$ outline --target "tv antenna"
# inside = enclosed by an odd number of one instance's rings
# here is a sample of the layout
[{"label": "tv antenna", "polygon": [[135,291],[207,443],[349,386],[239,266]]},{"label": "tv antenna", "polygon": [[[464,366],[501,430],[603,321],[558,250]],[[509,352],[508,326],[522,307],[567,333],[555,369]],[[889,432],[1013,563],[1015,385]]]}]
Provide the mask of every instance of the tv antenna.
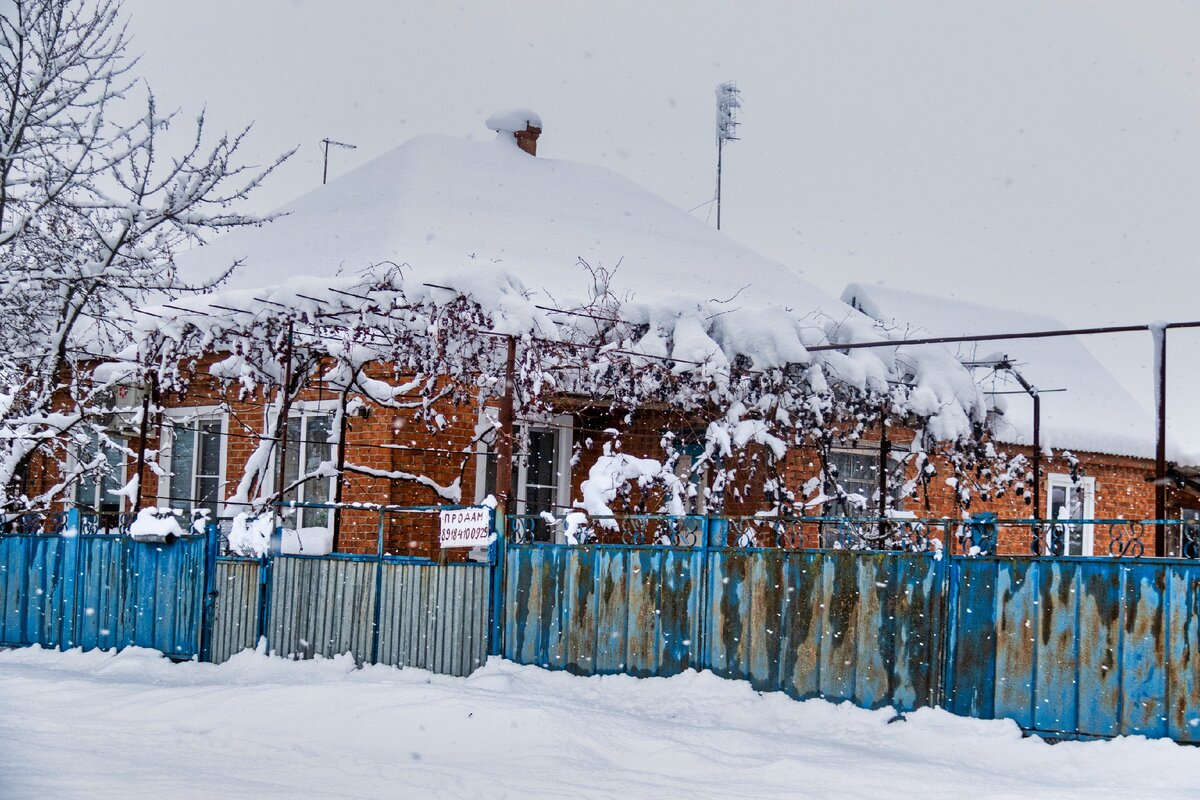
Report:
[{"label": "tv antenna", "polygon": [[742,105],[740,92],[735,81],[725,81],[716,87],[716,134],[718,150],[716,199],[716,227],[720,231],[721,223],[722,159],[724,146],[727,142],[739,140],[736,130],[740,123],[736,120],[736,116]]},{"label": "tv antenna", "polygon": [[326,138],[320,141],[322,147],[324,156],[323,161],[323,176],[322,183],[324,186],[327,182],[329,147],[334,146],[346,149],[356,149],[356,145],[346,143]]}]

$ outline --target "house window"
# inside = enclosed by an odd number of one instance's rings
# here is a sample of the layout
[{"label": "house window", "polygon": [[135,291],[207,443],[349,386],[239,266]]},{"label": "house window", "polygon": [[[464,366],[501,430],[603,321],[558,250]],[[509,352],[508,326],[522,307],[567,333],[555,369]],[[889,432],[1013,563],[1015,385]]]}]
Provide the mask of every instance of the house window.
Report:
[{"label": "house window", "polygon": [[686,485],[683,500],[684,515],[703,515],[707,513],[708,462],[700,463],[705,455],[705,444],[701,442],[688,442],[679,446],[679,452],[675,465],[674,474]]},{"label": "house window", "polygon": [[879,451],[857,450],[836,450],[829,453],[828,464],[831,471],[836,470],[836,479],[842,490],[847,496],[844,502],[834,509],[839,516],[876,516],[879,481]]},{"label": "house window", "polygon": [[[92,432],[88,434],[88,441],[77,453],[76,461],[79,465],[94,464],[102,450],[105,463],[98,472],[92,472],[80,478],[75,487],[75,504],[83,510],[99,515],[98,525],[101,530],[114,529],[118,523],[118,516],[122,508],[123,498],[113,493],[125,484],[124,453],[115,446],[102,445],[98,433]],[[124,439],[109,434],[108,438],[120,446],[124,446]]]},{"label": "house window", "polygon": [[[828,465],[831,472],[836,471],[836,481],[845,496],[843,500],[826,503],[821,517],[852,518],[872,520],[879,517],[878,497],[880,453],[878,448],[835,450],[829,453]],[[876,547],[884,528],[875,522],[859,523],[828,522],[822,521],[819,525],[819,539],[821,547],[856,546],[865,543]],[[900,482],[892,482],[890,489],[889,510],[898,510],[903,506]],[[895,470],[903,461],[902,451],[889,450],[889,468]]]},{"label": "house window", "polygon": [[223,450],[224,432],[222,418],[201,417],[168,422],[166,434],[167,459],[170,473],[167,500],[171,507],[187,512],[203,509],[208,511],[210,519],[216,519],[219,515],[223,482]]},{"label": "house window", "polygon": [[[509,508],[511,514],[537,516],[544,514],[556,515],[568,506],[570,491],[570,460],[572,441],[571,416],[561,415],[548,422],[522,423],[516,426],[512,478],[513,494]],[[493,444],[481,452],[478,499],[496,492],[496,455]],[[549,541],[553,539],[552,527],[544,520],[531,520],[535,541]]]},{"label": "house window", "polygon": [[[306,414],[289,419],[287,430],[287,443],[284,467],[284,487],[290,486],[302,477],[317,472],[322,463],[333,461],[331,436],[333,419],[329,414]],[[330,503],[334,496],[334,477],[313,477],[285,492],[284,501],[305,504]],[[285,516],[284,526],[291,528],[328,528],[332,523],[332,514],[329,508],[298,508]]]},{"label": "house window", "polygon": [[[1083,477],[1077,485],[1068,474],[1052,474],[1048,476],[1047,518],[1053,520],[1091,520],[1094,516],[1095,478]],[[1076,556],[1093,554],[1093,524],[1076,522],[1063,524],[1061,552],[1056,552],[1056,548],[1049,548],[1050,555],[1067,555]]]}]

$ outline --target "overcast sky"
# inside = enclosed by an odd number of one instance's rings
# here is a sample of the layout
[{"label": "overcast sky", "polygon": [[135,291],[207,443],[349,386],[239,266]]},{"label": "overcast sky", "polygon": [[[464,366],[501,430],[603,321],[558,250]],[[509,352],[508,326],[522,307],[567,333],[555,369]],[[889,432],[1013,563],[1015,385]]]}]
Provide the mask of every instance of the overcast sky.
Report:
[{"label": "overcast sky", "polygon": [[[321,183],[320,139],[327,136],[358,146],[330,153],[332,178],[417,135],[431,133],[490,138],[482,120],[494,110],[521,105],[539,112],[545,123],[538,154],[605,165],[704,218],[715,180],[714,85],[735,78],[743,91],[742,138],[726,150],[723,230],[836,294],[850,281],[879,282],[1001,306],[1048,312],[1072,327],[1200,318],[1200,223],[1200,2],[1031,2],[794,2],[774,4],[545,2],[461,3],[328,2],[315,0],[126,0],[143,70],[163,104],[193,113],[204,105],[221,128],[256,123],[248,153],[261,161],[298,144],[301,150],[255,200],[266,211]],[[1200,331],[1170,334],[1171,428],[1200,450]],[[1089,345],[1147,408],[1152,408],[1149,334],[1088,339]]]}]

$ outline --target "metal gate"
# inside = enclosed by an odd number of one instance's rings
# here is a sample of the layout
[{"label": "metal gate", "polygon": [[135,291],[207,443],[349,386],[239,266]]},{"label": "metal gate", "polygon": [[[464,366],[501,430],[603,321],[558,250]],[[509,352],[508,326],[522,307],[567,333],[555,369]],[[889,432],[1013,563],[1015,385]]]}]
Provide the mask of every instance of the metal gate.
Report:
[{"label": "metal gate", "polygon": [[269,555],[262,558],[217,557],[214,570],[211,638],[207,659],[220,663],[240,651],[262,644],[269,653],[300,659],[350,654],[359,665],[372,663],[417,667],[444,674],[467,676],[486,661],[492,632],[492,562],[454,561],[439,564],[429,559],[385,554],[383,536],[385,515],[403,513],[436,513],[445,507],[386,507],[365,509],[380,516],[377,554]]}]

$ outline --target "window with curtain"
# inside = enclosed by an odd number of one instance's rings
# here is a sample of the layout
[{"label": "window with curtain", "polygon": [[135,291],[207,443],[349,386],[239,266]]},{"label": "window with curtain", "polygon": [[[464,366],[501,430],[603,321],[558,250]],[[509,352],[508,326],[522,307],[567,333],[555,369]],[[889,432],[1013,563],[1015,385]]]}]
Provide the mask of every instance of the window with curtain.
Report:
[{"label": "window with curtain", "polygon": [[[557,515],[561,513],[570,484],[569,467],[564,467],[564,457],[571,449],[570,416],[557,418],[554,424],[525,424],[517,426],[512,476],[513,500],[509,512],[519,515],[537,516],[546,513]],[[481,455],[484,463],[479,499],[496,491],[496,454],[493,446]],[[536,541],[550,541],[554,538],[550,525],[543,520],[533,520],[532,524]]]},{"label": "window with curtain", "polygon": [[169,467],[170,473],[168,499],[171,507],[188,512],[206,508],[212,520],[218,516],[221,498],[223,427],[222,419],[209,418],[175,422],[169,425]]},{"label": "window with curtain", "polygon": [[[321,413],[293,417],[288,421],[286,453],[284,467],[284,486],[294,484],[302,475],[308,475],[317,471],[322,463],[333,461],[333,450],[331,440],[333,419],[330,415]],[[284,502],[309,503],[331,503],[334,496],[334,477],[313,477],[285,493]],[[285,526],[298,528],[329,527],[332,523],[332,510],[325,508],[297,508],[294,514],[288,514],[285,518]]]},{"label": "window with curtain", "polygon": [[[102,445],[98,434],[90,432],[87,444],[80,448],[76,456],[78,464],[89,464],[95,462],[102,449],[104,461],[100,472],[94,472],[81,478],[75,486],[75,503],[80,509],[99,515],[98,525],[101,530],[115,528],[123,505],[123,498],[113,493],[125,484],[124,452],[116,448]],[[124,445],[124,439],[109,435],[115,441]]]}]

